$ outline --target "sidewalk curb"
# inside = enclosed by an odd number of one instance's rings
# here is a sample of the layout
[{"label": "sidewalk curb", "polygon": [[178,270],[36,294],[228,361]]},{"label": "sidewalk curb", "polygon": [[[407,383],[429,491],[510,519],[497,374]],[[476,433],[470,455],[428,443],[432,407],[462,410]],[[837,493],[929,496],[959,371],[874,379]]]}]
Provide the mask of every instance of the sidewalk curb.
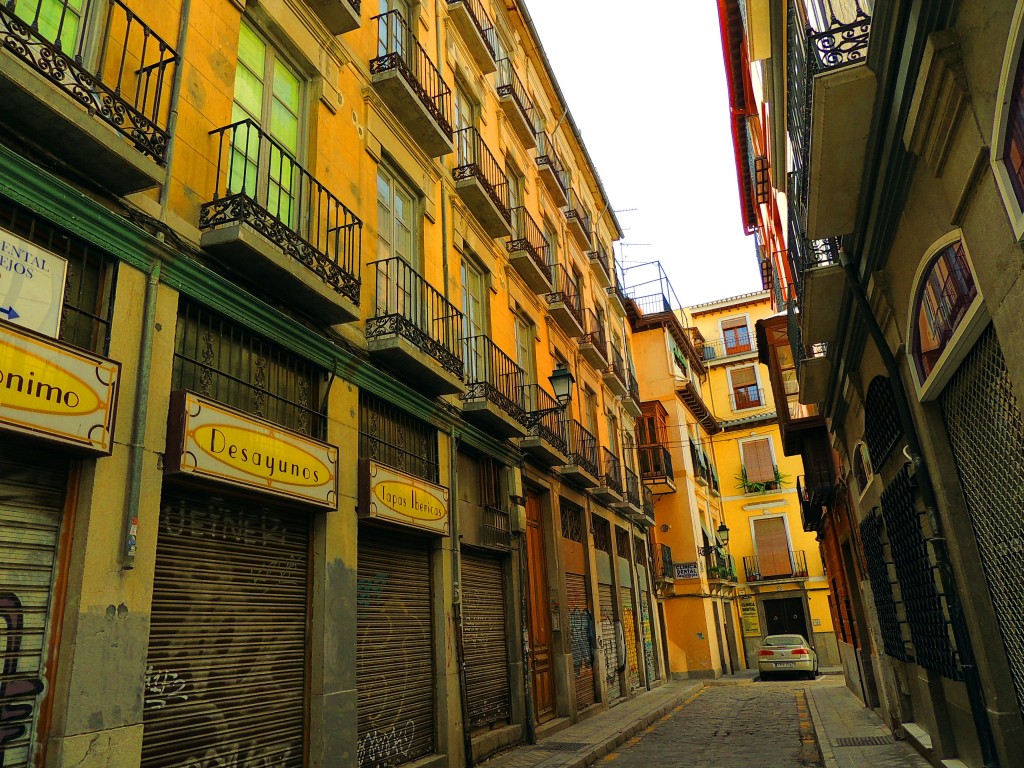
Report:
[{"label": "sidewalk curb", "polygon": [[833,753],[829,739],[821,722],[822,718],[818,710],[812,689],[809,687],[805,688],[809,711],[819,752],[825,768],[838,768],[838,763]]}]

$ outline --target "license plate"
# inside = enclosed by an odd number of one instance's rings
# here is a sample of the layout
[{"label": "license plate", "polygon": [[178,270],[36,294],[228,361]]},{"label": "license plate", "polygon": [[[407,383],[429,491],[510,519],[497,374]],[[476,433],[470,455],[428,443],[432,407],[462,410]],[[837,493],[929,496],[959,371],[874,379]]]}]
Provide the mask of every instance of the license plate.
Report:
[{"label": "license plate", "polygon": [[795,662],[775,662],[774,664],[775,668],[795,668]]}]

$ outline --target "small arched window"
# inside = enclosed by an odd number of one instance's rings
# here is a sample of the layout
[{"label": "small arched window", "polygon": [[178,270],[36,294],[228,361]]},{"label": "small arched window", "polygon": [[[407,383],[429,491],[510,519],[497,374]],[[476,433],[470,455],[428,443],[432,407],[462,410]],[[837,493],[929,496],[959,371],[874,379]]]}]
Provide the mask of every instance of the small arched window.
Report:
[{"label": "small arched window", "polygon": [[872,477],[872,472],[867,445],[863,442],[858,442],[855,448],[853,459],[853,469],[859,493],[863,494],[867,487]]},{"label": "small arched window", "polygon": [[977,296],[976,283],[965,253],[962,240],[958,239],[938,251],[926,267],[922,279],[919,284],[914,313],[913,342],[913,356],[919,380],[923,383],[931,373]]}]

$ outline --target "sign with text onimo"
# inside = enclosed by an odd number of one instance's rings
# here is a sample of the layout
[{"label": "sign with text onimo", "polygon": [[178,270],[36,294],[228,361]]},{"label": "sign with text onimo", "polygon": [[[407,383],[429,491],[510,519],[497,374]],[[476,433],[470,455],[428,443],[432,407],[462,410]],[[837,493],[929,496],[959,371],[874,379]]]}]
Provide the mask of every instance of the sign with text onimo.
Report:
[{"label": "sign with text onimo", "polygon": [[446,536],[449,535],[449,489],[442,486],[437,485],[370,460],[363,460],[361,470],[360,517],[384,520]]},{"label": "sign with text onimo", "polygon": [[209,479],[332,510],[337,507],[338,448],[244,413],[191,392],[180,390],[172,393],[169,412],[165,472]]},{"label": "sign with text onimo", "polygon": [[102,455],[111,454],[120,371],[120,364],[7,323],[0,325],[0,428],[42,437]]}]

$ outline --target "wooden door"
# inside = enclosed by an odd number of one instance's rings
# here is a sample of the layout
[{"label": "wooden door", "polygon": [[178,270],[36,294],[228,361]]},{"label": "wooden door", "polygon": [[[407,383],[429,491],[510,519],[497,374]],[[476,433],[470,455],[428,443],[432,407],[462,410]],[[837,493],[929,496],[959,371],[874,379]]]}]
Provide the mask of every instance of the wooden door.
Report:
[{"label": "wooden door", "polygon": [[551,628],[540,499],[536,494],[526,491],[529,614],[529,635],[532,654],[532,691],[536,722],[542,723],[554,717],[554,685],[551,654]]}]

